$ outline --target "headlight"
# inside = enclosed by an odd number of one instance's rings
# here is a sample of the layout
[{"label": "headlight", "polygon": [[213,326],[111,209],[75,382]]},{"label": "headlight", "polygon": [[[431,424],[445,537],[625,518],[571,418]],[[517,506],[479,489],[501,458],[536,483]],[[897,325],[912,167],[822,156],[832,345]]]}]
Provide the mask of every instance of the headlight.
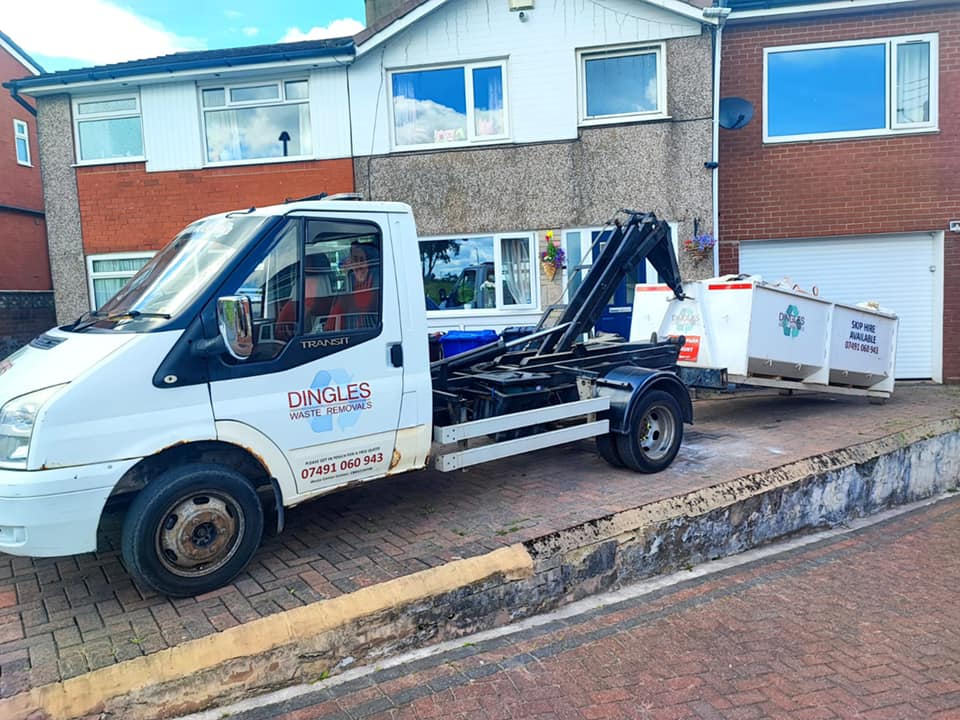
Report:
[{"label": "headlight", "polygon": [[48,399],[63,386],[58,385],[24,395],[10,400],[0,410],[0,467],[26,469],[30,441],[37,414]]}]

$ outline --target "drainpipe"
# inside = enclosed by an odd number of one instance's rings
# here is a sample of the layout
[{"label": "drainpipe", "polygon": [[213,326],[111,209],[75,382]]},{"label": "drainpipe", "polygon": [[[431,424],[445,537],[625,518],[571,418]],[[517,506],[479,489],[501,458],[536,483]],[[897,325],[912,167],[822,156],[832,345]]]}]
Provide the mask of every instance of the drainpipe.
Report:
[{"label": "drainpipe", "polygon": [[722,33],[726,19],[732,10],[722,5],[726,0],[719,0],[720,5],[704,8],[703,13],[704,18],[718,20],[714,32],[715,39],[714,46],[714,62],[712,128],[712,159],[708,165],[712,171],[712,227],[715,240],[713,251],[713,273],[715,277],[720,275],[719,254],[719,165],[719,116],[721,65]]}]

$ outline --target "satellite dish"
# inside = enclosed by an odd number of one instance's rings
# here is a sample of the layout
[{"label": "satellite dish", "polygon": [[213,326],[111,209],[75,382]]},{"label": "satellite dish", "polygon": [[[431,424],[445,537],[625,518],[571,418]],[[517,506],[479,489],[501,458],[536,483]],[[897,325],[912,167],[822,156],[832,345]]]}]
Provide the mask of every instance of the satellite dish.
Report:
[{"label": "satellite dish", "polygon": [[719,108],[719,124],[721,128],[732,130],[740,129],[748,124],[753,117],[754,109],[752,104],[748,101],[742,98],[736,97],[729,97],[720,99]]}]

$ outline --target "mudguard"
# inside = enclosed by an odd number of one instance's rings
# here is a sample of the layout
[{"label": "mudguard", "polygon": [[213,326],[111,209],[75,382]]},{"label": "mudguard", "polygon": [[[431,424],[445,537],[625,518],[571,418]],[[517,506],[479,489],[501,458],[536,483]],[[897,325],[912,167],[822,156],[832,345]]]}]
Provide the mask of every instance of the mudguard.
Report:
[{"label": "mudguard", "polygon": [[598,395],[610,397],[610,408],[609,412],[610,432],[623,434],[627,431],[626,424],[634,405],[644,394],[653,390],[662,390],[671,394],[677,401],[680,408],[683,422],[693,424],[693,411],[688,389],[674,372],[663,370],[654,370],[633,366],[621,366],[612,370],[598,381]]}]

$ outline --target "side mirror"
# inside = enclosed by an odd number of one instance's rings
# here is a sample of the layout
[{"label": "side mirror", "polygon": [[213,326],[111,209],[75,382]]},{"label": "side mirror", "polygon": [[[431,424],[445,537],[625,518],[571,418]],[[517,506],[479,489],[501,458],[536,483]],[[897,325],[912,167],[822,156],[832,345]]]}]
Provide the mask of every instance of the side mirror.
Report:
[{"label": "side mirror", "polygon": [[254,345],[252,315],[250,299],[244,295],[218,297],[217,304],[217,312],[219,332],[230,355],[236,359],[241,360],[248,358],[252,353]]}]

